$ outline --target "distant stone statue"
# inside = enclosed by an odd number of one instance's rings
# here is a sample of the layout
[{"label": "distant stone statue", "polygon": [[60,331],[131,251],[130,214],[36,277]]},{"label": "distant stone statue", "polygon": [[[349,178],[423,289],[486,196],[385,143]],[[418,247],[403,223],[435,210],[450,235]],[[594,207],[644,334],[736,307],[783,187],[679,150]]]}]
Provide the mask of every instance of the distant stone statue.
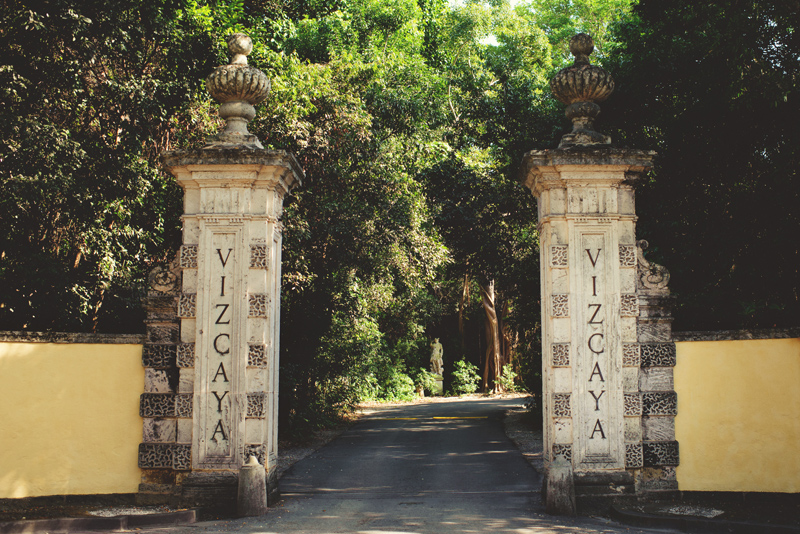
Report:
[{"label": "distant stone statue", "polygon": [[443,371],[443,345],[439,342],[439,338],[435,338],[434,342],[431,344],[432,350],[430,358],[431,368],[431,372],[438,375],[441,375]]}]

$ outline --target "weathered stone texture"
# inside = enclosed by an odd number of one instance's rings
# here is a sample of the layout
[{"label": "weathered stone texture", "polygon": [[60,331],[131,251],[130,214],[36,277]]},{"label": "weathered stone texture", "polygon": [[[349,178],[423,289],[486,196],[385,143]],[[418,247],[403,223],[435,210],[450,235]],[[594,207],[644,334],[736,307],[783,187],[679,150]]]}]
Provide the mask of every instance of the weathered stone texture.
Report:
[{"label": "weathered stone texture", "polygon": [[264,294],[251,294],[249,297],[249,317],[266,317],[267,315],[268,296]]},{"label": "weathered stone texture", "polygon": [[555,268],[568,267],[568,247],[565,245],[557,245],[551,247],[551,266]]},{"label": "weathered stone texture", "polygon": [[677,394],[674,392],[648,392],[642,393],[642,411],[643,415],[677,415]]},{"label": "weathered stone texture", "polygon": [[645,392],[674,391],[673,367],[653,367],[640,369],[639,378],[639,386],[641,391]]},{"label": "weathered stone texture", "polygon": [[675,426],[674,417],[666,416],[651,416],[642,418],[643,434],[643,439],[649,441],[675,441]]},{"label": "weathered stone texture", "polygon": [[554,317],[569,317],[569,295],[564,294],[562,295],[552,295],[552,308],[551,315]]},{"label": "weathered stone texture", "polygon": [[640,343],[641,353],[641,367],[674,367],[676,364],[676,349],[674,343]]},{"label": "weathered stone texture", "polygon": [[570,345],[567,343],[555,343],[551,345],[552,355],[552,365],[558,367],[566,367],[570,365]]},{"label": "weathered stone texture", "polygon": [[644,467],[671,466],[675,466],[679,465],[679,446],[677,441],[663,442],[655,442],[643,441]]},{"label": "weathered stone texture", "polygon": [[250,245],[250,268],[257,269],[268,269],[267,256],[267,245]]},{"label": "weathered stone texture", "polygon": [[143,350],[143,366],[156,369],[169,369],[175,367],[176,351],[176,344],[155,344],[149,343],[144,345]]},{"label": "weathered stone texture", "polygon": [[643,466],[643,449],[641,443],[626,443],[625,450],[625,460],[626,468],[639,468]]},{"label": "weathered stone texture", "polygon": [[624,396],[624,416],[642,416],[642,400],[641,396],[637,393],[625,393]]},{"label": "weathered stone texture", "polygon": [[564,394],[558,393],[553,395],[553,415],[556,417],[570,417],[572,413],[571,408],[571,395],[568,393]]},{"label": "weathered stone texture", "polygon": [[195,343],[182,343],[176,346],[176,365],[180,368],[190,368],[194,367],[195,353]]}]

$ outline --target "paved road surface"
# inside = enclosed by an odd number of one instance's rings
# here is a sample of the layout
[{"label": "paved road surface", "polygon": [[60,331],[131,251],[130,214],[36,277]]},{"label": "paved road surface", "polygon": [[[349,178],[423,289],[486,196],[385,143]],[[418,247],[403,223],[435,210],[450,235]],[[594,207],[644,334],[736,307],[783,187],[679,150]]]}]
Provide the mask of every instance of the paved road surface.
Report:
[{"label": "paved road surface", "polygon": [[280,486],[284,501],[261,518],[199,523],[192,527],[158,529],[164,532],[320,533],[325,532],[383,533],[500,532],[531,533],[588,533],[647,532],[602,520],[557,518],[545,515],[540,498],[541,476],[534,471],[504,434],[502,420],[504,410],[522,403],[519,398],[444,402],[388,408],[365,417],[335,441],[298,463],[283,476]]}]

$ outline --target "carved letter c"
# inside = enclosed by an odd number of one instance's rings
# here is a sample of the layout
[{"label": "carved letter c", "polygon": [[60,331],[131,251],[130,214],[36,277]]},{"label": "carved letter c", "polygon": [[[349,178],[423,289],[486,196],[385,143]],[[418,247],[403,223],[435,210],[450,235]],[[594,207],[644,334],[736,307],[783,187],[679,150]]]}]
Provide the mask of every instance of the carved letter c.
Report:
[{"label": "carved letter c", "polygon": [[595,350],[593,347],[593,339],[596,337],[600,337],[601,342],[602,344],[603,334],[596,333],[589,337],[588,344],[588,346],[591,351],[596,354],[600,354],[604,352],[604,348],[600,348],[600,350]]},{"label": "carved letter c", "polygon": [[230,348],[228,348],[223,351],[218,347],[218,342],[220,338],[224,337],[230,340],[230,335],[226,333],[221,333],[214,339],[213,346],[216,352],[217,352],[221,355],[225,355],[229,353],[230,352]]}]

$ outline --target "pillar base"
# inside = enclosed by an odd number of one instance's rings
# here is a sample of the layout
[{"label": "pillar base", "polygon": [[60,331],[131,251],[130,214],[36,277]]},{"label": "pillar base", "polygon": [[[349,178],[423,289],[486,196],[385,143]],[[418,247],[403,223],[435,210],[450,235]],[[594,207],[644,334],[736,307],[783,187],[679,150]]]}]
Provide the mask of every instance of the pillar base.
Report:
[{"label": "pillar base", "polygon": [[204,513],[216,516],[234,516],[237,508],[238,482],[238,473],[224,471],[210,472],[195,472],[188,475],[183,481],[181,488],[180,502],[182,506],[202,508]]},{"label": "pillar base", "polygon": [[560,515],[575,516],[577,511],[573,469],[571,465],[567,462],[559,461],[555,461],[547,467],[545,478],[545,505],[546,513],[553,515]]}]

